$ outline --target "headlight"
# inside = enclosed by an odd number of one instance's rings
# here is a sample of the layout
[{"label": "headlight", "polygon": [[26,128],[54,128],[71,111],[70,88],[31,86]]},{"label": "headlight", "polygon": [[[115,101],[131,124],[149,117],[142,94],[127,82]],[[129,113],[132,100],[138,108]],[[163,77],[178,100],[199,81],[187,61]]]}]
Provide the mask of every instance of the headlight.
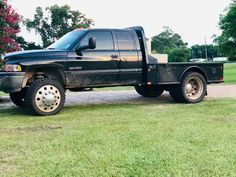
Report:
[{"label": "headlight", "polygon": [[5,67],[5,71],[8,72],[21,72],[22,70],[21,66],[19,65],[14,65],[6,64]]},{"label": "headlight", "polygon": [[4,60],[3,62],[4,55],[2,54],[0,54],[0,70],[3,70],[4,68]]}]

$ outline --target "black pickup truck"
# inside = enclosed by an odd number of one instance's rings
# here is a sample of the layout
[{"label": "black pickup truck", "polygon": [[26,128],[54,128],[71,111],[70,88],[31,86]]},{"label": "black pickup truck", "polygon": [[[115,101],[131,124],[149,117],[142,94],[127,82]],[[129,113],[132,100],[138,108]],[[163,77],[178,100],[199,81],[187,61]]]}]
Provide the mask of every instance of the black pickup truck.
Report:
[{"label": "black pickup truck", "polygon": [[10,93],[10,98],[16,106],[26,107],[35,114],[40,115],[52,115],[56,114],[63,108],[65,100],[65,90],[76,91],[80,91],[85,88],[89,88],[113,86],[135,86],[136,92],[145,97],[157,97],[161,95],[164,90],[168,91],[173,99],[178,102],[189,103],[195,103],[201,101],[207,94],[207,84],[223,82],[223,63],[183,63],[159,64],[158,60],[148,55],[146,42],[143,27],[133,27],[125,29],[77,29],[67,34],[44,50],[37,50],[17,52],[8,54],[3,58],[4,66],[4,71],[0,71],[0,91]]}]

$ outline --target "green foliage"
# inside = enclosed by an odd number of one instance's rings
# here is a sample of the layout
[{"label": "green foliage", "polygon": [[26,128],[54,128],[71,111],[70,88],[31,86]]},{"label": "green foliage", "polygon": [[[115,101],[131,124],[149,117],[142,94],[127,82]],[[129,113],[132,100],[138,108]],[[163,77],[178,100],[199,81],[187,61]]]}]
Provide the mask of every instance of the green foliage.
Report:
[{"label": "green foliage", "polygon": [[152,50],[156,52],[157,53],[167,53],[170,49],[179,48],[185,48],[187,47],[187,43],[184,43],[179,34],[173,32],[173,30],[168,27],[164,27],[164,31],[157,35],[152,38],[152,43],[151,41],[152,49]]},{"label": "green foliage", "polygon": [[220,53],[219,48],[218,46],[210,45],[204,46],[206,45],[195,45],[191,47],[191,58],[204,58],[206,57],[205,52],[206,46],[207,48],[207,54],[208,58],[213,59],[211,58],[223,56]]},{"label": "green foliage", "polygon": [[190,49],[184,48],[174,48],[169,50],[169,54],[168,59],[169,57],[169,62],[187,62],[190,55]]},{"label": "green foliage", "polygon": [[17,36],[16,40],[20,45],[21,48],[25,50],[42,49],[40,48],[43,48],[39,45],[37,45],[33,42],[29,42],[25,41],[25,39],[23,37],[19,36]]},{"label": "green foliage", "polygon": [[91,26],[93,21],[90,19],[86,18],[86,16],[78,11],[74,11],[67,5],[61,6],[61,7],[57,5],[52,5],[54,6],[48,7],[44,10],[40,7],[36,7],[36,12],[33,20],[27,19],[24,22],[26,26],[29,31],[34,30],[41,36],[43,43],[43,47],[46,47],[70,31],[71,31],[77,28],[87,28]]},{"label": "green foliage", "polygon": [[234,0],[228,8],[226,14],[222,15],[221,15],[219,24],[222,31],[222,33],[216,40],[217,43],[219,44],[220,50],[224,55],[229,57],[230,60],[235,61],[236,61],[236,21],[236,1]]},{"label": "green foliage", "polygon": [[[170,62],[183,62],[187,61],[190,55],[188,50],[187,47],[187,43],[184,42],[179,34],[175,33],[168,27],[164,27],[164,31],[157,35],[152,38],[151,46],[154,53],[164,53],[170,55],[168,56]],[[177,56],[174,56],[174,54],[177,54]],[[176,58],[179,57],[181,58]]]},{"label": "green foliage", "polygon": [[18,13],[13,9],[11,5],[9,5],[7,0],[0,0],[0,54],[3,54],[16,51],[20,49],[19,45],[16,41],[16,36],[20,31],[19,23],[20,21],[20,17]]},{"label": "green foliage", "polygon": [[153,103],[149,104],[150,100],[144,103],[107,105],[66,106],[61,113],[55,116],[45,117],[37,117],[28,115],[21,108],[0,109],[1,120],[0,127],[0,176],[22,176],[26,177],[37,176],[75,176],[79,177],[92,176],[138,176],[147,177],[151,176],[155,177],[168,176],[235,176],[236,170],[236,153],[235,149],[236,145],[236,141],[235,137],[236,133],[236,99],[230,100],[217,100],[205,101],[198,104],[174,104],[172,103],[160,104]]}]

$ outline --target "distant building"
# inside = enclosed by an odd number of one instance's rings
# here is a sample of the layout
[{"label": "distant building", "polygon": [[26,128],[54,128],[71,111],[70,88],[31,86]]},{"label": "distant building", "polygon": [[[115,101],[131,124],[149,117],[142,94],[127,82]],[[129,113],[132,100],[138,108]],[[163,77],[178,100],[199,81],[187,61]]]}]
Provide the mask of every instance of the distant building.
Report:
[{"label": "distant building", "polygon": [[227,62],[228,61],[228,57],[216,57],[212,59],[214,60],[212,61],[219,62]]},{"label": "distant building", "polygon": [[203,62],[207,62],[209,60],[202,58],[192,58],[194,59],[189,59],[189,62],[201,62],[199,63]]}]

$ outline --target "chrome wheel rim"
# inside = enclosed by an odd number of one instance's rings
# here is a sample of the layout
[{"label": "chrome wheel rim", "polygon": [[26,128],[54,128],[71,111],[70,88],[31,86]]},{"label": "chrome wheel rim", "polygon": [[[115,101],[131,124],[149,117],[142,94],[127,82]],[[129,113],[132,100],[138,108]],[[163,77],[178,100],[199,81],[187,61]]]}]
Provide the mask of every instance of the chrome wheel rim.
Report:
[{"label": "chrome wheel rim", "polygon": [[203,82],[197,77],[192,77],[186,82],[185,89],[185,94],[186,94],[188,98],[193,100],[197,99],[202,95],[203,91]]},{"label": "chrome wheel rim", "polygon": [[60,92],[55,86],[51,85],[46,85],[44,86],[43,86],[37,91],[35,99],[36,105],[40,111],[47,112],[51,112],[58,108],[59,105],[61,101],[61,96]]}]

